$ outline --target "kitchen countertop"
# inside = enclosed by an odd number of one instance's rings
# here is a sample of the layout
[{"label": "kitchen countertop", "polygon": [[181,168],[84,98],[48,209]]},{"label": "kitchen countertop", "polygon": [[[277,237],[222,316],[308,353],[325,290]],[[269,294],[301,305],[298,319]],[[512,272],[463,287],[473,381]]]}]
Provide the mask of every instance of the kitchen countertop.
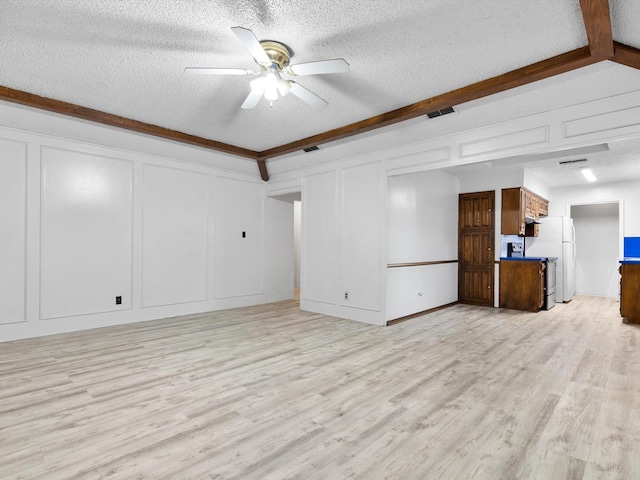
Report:
[{"label": "kitchen countertop", "polygon": [[[558,258],[556,257],[500,257],[500,261],[535,261],[537,262],[542,261],[546,262],[550,259],[555,260]],[[640,262],[640,259],[637,260]]]},{"label": "kitchen countertop", "polygon": [[618,261],[622,264],[640,264],[640,258],[636,257],[626,257]]}]

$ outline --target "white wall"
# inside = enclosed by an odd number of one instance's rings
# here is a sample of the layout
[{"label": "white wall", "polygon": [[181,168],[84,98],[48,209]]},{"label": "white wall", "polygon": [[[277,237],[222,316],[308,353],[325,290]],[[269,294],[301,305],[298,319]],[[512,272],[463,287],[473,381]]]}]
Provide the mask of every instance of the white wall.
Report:
[{"label": "white wall", "polygon": [[202,301],[207,299],[208,248],[209,178],[206,173],[188,171],[181,169],[150,164],[144,164],[142,171],[142,307],[148,307]]},{"label": "white wall", "polygon": [[[133,199],[132,195],[133,163],[122,159],[42,146],[41,151],[40,254],[40,320],[127,309],[132,307]],[[115,296],[122,296],[122,305],[115,305]]]},{"label": "white wall", "polygon": [[[388,264],[457,261],[458,196],[459,179],[443,171],[429,171],[388,177]],[[386,311],[386,320],[391,320],[457,301],[458,263],[443,263],[439,264],[388,268],[387,272]]]},{"label": "white wall", "polygon": [[[584,281],[581,285],[577,285],[578,291],[582,288],[586,290],[594,288],[608,296],[617,296],[618,285],[617,280],[618,276],[611,264],[614,251],[617,258],[623,256],[622,238],[627,237],[640,237],[640,217],[637,213],[640,209],[640,181],[631,181],[607,183],[597,183],[551,189],[550,215],[556,216],[567,215],[573,215],[576,206],[606,204],[618,204],[622,213],[619,223],[618,237],[613,236],[611,224],[603,233],[602,228],[615,221],[611,218],[601,220],[602,225],[588,225],[595,220],[586,219],[578,220],[578,225],[583,224],[582,232],[577,231],[576,239],[577,255],[583,254],[585,249],[597,252],[590,260],[596,261],[599,267],[598,273],[586,273],[584,264],[581,272],[577,271],[577,280],[581,275]],[[607,285],[593,286],[587,286],[585,278],[590,278],[596,274]]]},{"label": "white wall", "polygon": [[[229,160],[214,152],[205,160],[202,149],[173,145],[169,150],[179,152],[180,160],[155,155],[0,126],[0,341],[141,321],[259,303],[292,297],[293,267],[292,204],[273,200],[266,206],[265,185],[257,175],[242,173],[247,161],[238,159],[239,172],[228,170]],[[76,124],[92,131],[91,139],[102,131],[114,142],[113,129],[57,117],[55,123],[71,131]],[[159,146],[148,148],[155,140],[141,136],[144,149],[160,149],[168,142],[158,139]],[[129,145],[130,133],[123,133],[123,144]],[[197,162],[187,161],[191,153]]]},{"label": "white wall", "polygon": [[380,273],[383,255],[382,249],[383,219],[382,209],[385,202],[383,197],[384,187],[382,183],[383,173],[380,162],[347,167],[342,171],[341,220],[341,246],[340,276],[341,292],[348,292],[348,299],[342,296],[342,306],[349,308],[354,308],[378,312],[382,312],[382,278]]},{"label": "white wall", "polygon": [[330,305],[336,305],[336,278],[339,258],[337,248],[337,172],[327,172],[308,176],[305,180],[305,187],[303,193],[303,222],[301,304],[308,302]]},{"label": "white wall", "polygon": [[640,235],[640,199],[640,180],[609,183],[597,183],[551,189],[550,195],[549,216],[556,216],[570,215],[572,205],[579,205],[617,202],[622,201],[623,220],[622,224],[624,236],[636,237]]},{"label": "white wall", "polygon": [[26,321],[26,235],[27,219],[26,215],[27,205],[27,144],[23,142],[4,139],[0,138],[0,312],[0,324]]},{"label": "white wall", "polygon": [[263,290],[263,223],[265,195],[262,183],[258,186],[254,181],[221,177],[216,177],[214,186],[215,190],[214,211],[216,220],[214,240],[215,247],[214,268],[216,272],[225,272],[224,275],[215,275],[214,295],[216,299],[225,299],[250,295],[260,295]]},{"label": "white wall", "polygon": [[571,212],[576,233],[576,261],[575,265],[576,277],[576,293],[580,294],[612,297],[617,299],[619,292],[619,275],[618,271],[619,245],[619,220],[618,203],[606,203],[587,205],[573,206]]},{"label": "white wall", "polygon": [[324,171],[310,172],[304,177],[302,205],[301,305],[303,309],[380,325],[384,324],[383,241],[384,212],[386,189],[384,172],[381,162],[362,162],[343,165],[338,168],[330,168]]}]

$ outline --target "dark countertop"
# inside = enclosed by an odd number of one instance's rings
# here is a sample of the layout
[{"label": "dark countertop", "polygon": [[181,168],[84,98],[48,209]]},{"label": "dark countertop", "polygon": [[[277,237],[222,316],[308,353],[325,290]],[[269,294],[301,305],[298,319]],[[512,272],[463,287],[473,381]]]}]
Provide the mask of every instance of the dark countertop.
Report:
[{"label": "dark countertop", "polygon": [[500,261],[533,261],[538,262],[542,261],[546,262],[547,261],[551,258],[552,259],[556,259],[556,257],[500,257]]},{"label": "dark countertop", "polygon": [[622,264],[640,264],[640,258],[634,257],[626,257],[618,261]]}]

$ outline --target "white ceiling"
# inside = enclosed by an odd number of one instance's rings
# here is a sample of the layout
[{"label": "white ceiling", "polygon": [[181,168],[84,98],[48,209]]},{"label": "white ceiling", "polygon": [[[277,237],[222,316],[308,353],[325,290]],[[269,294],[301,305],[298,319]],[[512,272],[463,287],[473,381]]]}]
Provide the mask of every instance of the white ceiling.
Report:
[{"label": "white ceiling", "polygon": [[[147,2],[128,0],[0,0],[0,85],[260,152],[402,107],[588,45],[579,0],[323,0],[217,0],[156,0]],[[432,123],[414,121],[368,134],[370,146],[392,135],[399,142],[415,141],[418,135],[441,135],[451,131],[510,119],[639,89],[640,71],[610,62],[603,63],[455,107],[459,113]],[[281,41],[293,49],[292,64],[341,57],[350,62],[350,73],[302,77],[295,80],[329,102],[328,108],[317,112],[294,96],[286,96],[271,109],[263,99],[253,111],[239,108],[248,93],[250,77],[184,75],[183,69],[188,66],[256,68],[254,61],[231,30],[235,25],[252,29],[258,38]],[[640,49],[640,3],[635,0],[610,0],[614,40]],[[632,153],[619,147],[625,163],[633,164]]]}]

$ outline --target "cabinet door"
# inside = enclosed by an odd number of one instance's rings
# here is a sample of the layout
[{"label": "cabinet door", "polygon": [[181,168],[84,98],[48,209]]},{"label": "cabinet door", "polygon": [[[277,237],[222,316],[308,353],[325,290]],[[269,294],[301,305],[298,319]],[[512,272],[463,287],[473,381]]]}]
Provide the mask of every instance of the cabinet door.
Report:
[{"label": "cabinet door", "polygon": [[523,190],[522,192],[524,195],[524,200],[525,212],[531,214],[535,213],[534,212],[533,196],[528,192]]},{"label": "cabinet door", "polygon": [[493,248],[494,244],[493,235],[489,232],[474,232],[462,231],[460,234],[461,248],[459,252],[459,261],[463,263],[474,264],[482,264],[486,266],[491,265],[493,268],[494,258]]},{"label": "cabinet door", "polygon": [[629,323],[640,323],[640,265],[634,264],[625,264],[621,266],[621,295],[620,308],[622,317],[627,318]]},{"label": "cabinet door", "polygon": [[491,270],[479,268],[468,267],[466,268],[461,268],[459,272],[459,295],[460,301],[464,303],[488,306],[493,306],[494,299],[493,290],[493,266]]},{"label": "cabinet door", "polygon": [[544,307],[546,291],[545,284],[545,272],[546,264],[541,262],[539,272],[539,281],[540,285],[539,290],[540,297],[539,302],[539,309]]},{"label": "cabinet door", "polygon": [[540,199],[539,208],[539,212],[538,212],[540,217],[547,217],[548,215],[548,201],[544,199]]},{"label": "cabinet door", "polygon": [[460,196],[459,215],[459,226],[461,229],[476,228],[493,228],[493,197],[489,198],[485,191],[477,194],[465,194]]},{"label": "cabinet door", "polygon": [[541,262],[529,261],[507,260],[500,262],[499,295],[499,307],[536,312],[542,305],[544,301],[544,284],[543,267]]},{"label": "cabinet door", "polygon": [[510,188],[508,189],[502,189],[502,204],[501,227],[501,233],[507,235],[524,235],[524,212],[521,206],[523,205],[524,197],[524,192],[519,188]]}]

